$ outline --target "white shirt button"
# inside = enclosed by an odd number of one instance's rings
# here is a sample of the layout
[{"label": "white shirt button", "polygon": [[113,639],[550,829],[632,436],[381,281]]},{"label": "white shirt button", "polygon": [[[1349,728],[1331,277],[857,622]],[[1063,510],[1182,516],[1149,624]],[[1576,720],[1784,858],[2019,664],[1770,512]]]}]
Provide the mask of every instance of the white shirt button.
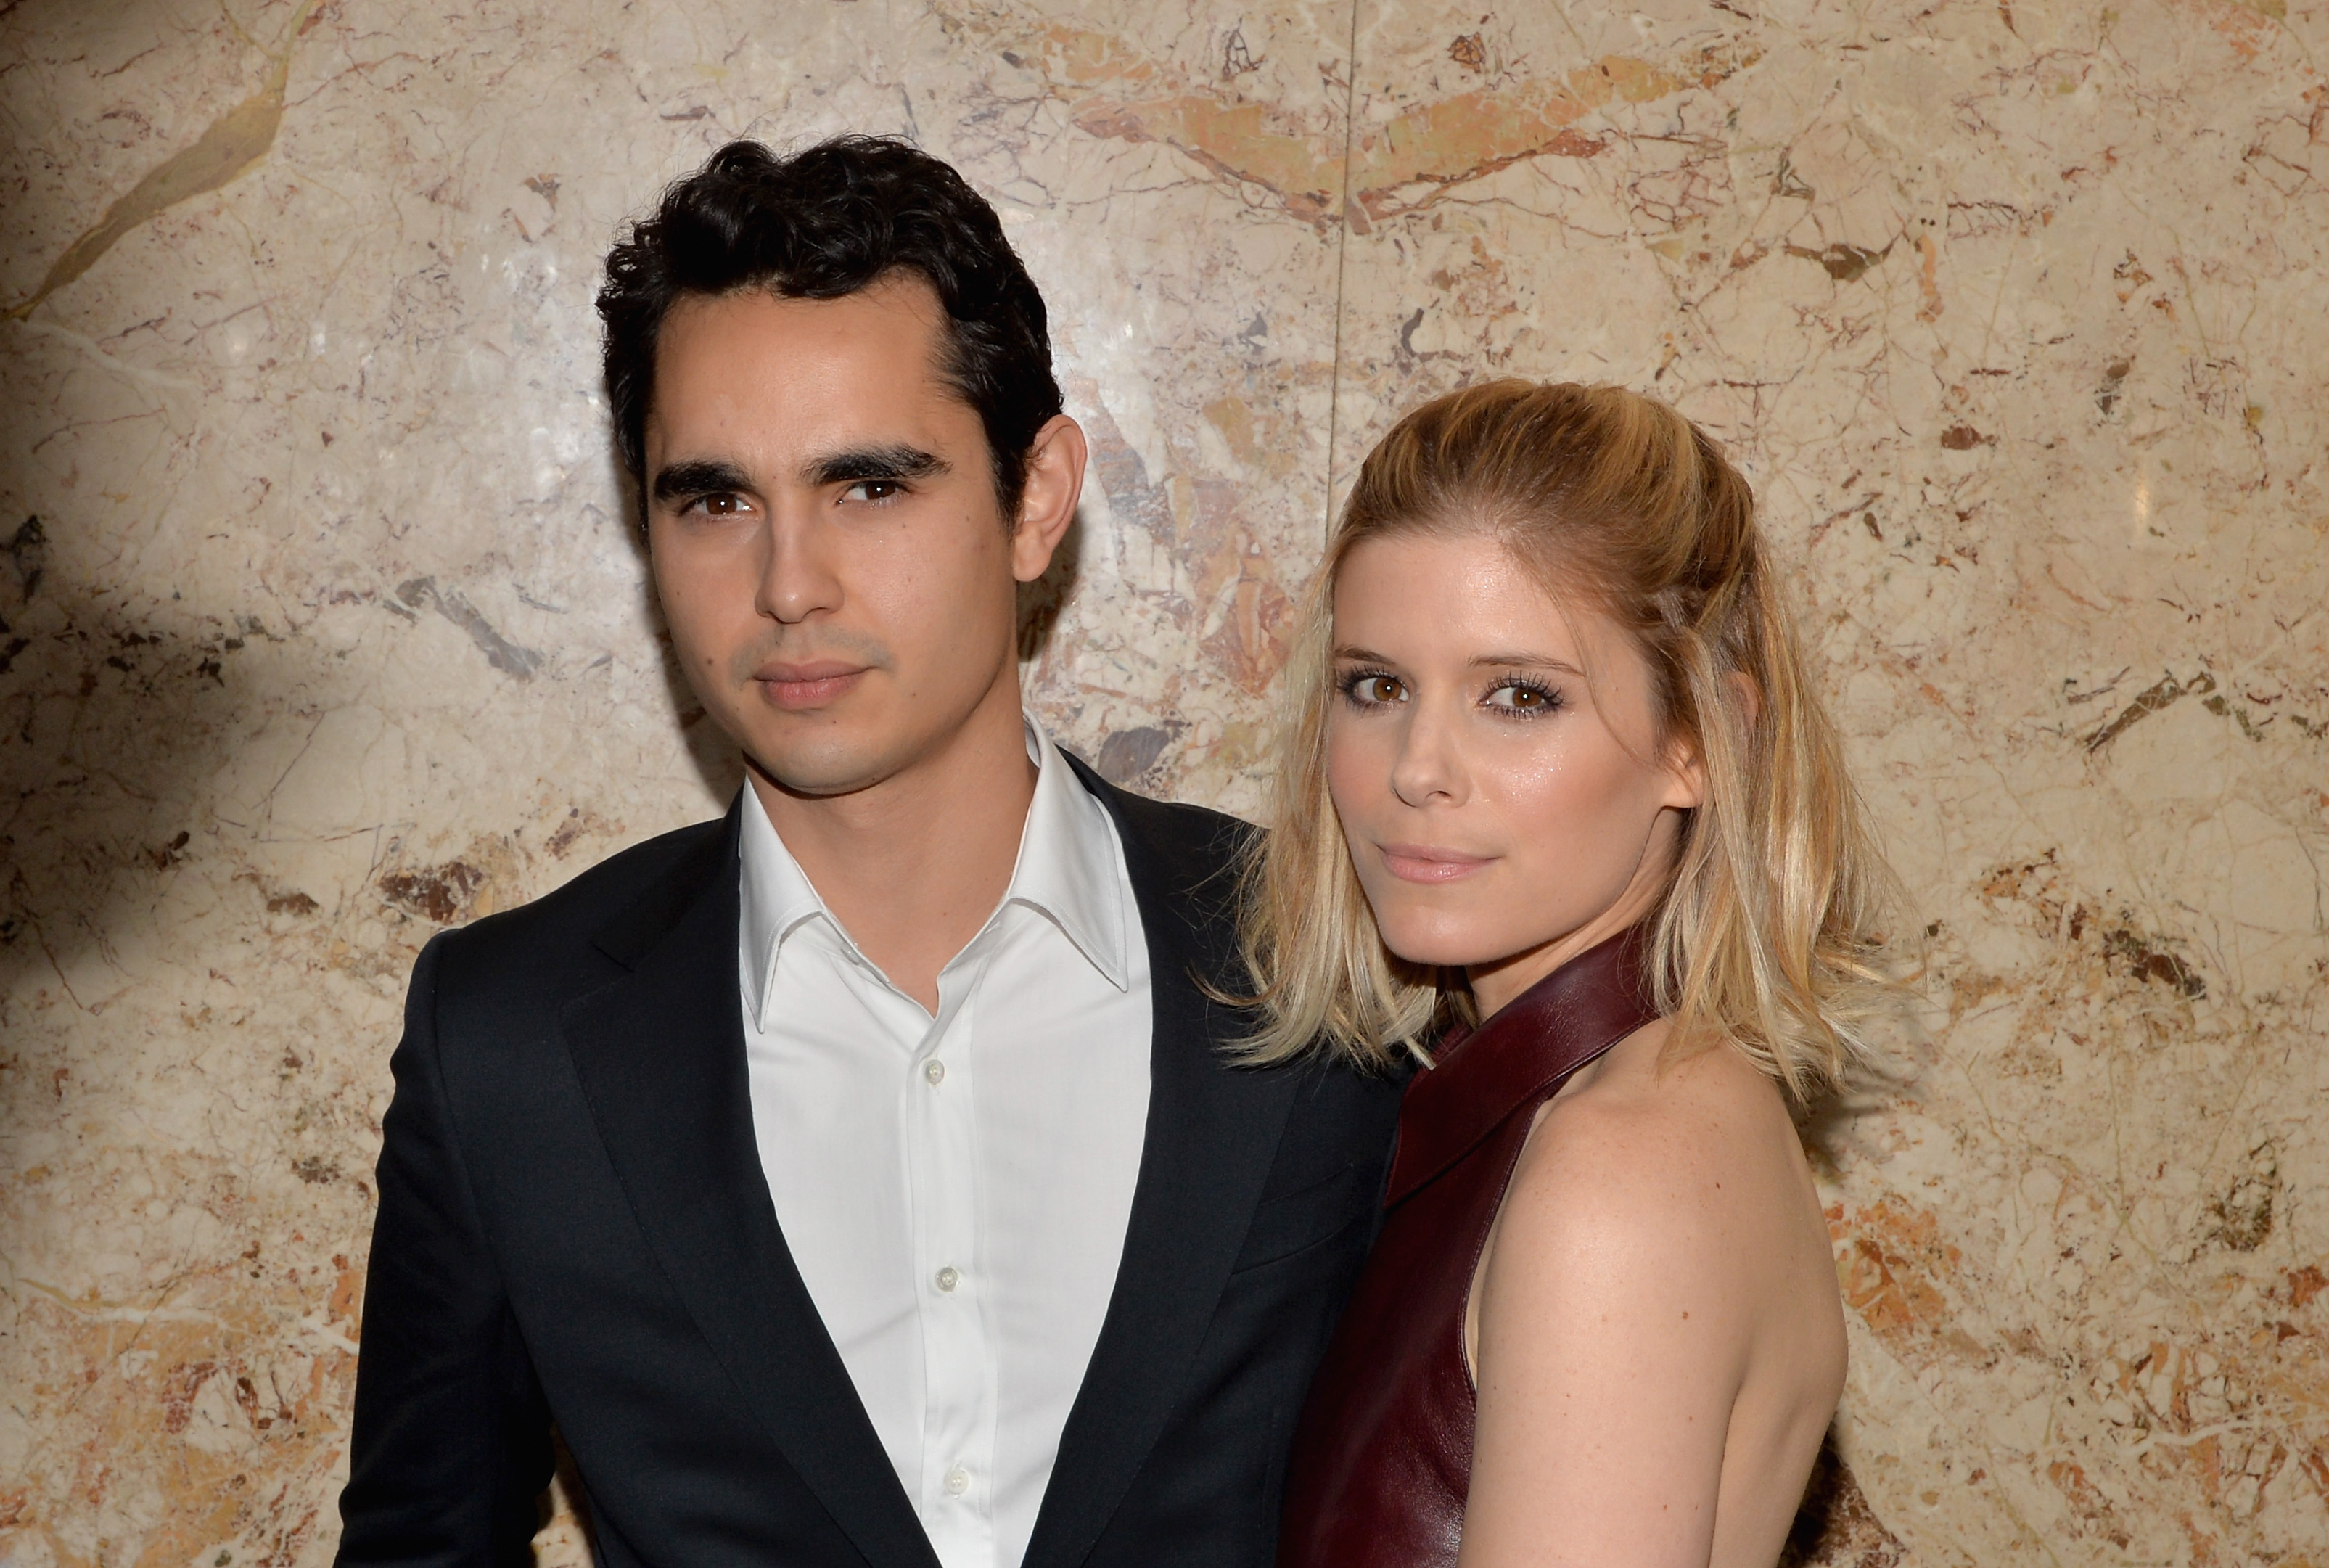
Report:
[{"label": "white shirt button", "polygon": [[[961,1275],[954,1266],[945,1266],[938,1270],[935,1278],[936,1286],[942,1292],[952,1292],[959,1283]],[[962,1473],[958,1469],[953,1473],[958,1475]]]},{"label": "white shirt button", "polygon": [[967,1491],[970,1482],[970,1476],[962,1467],[957,1466],[948,1471],[944,1478],[944,1487],[949,1496],[960,1497]]},{"label": "white shirt button", "polygon": [[923,1075],[927,1082],[933,1087],[939,1085],[945,1078],[947,1071],[944,1063],[934,1058],[924,1064]]}]

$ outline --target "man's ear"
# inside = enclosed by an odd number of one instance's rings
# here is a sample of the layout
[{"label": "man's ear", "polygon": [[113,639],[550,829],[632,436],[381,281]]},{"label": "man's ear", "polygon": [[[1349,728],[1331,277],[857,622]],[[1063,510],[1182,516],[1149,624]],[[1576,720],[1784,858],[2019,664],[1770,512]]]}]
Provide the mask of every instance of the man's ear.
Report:
[{"label": "man's ear", "polygon": [[1083,432],[1073,420],[1063,414],[1054,416],[1040,429],[1030,449],[1024,487],[1012,540],[1012,562],[1014,579],[1030,583],[1042,576],[1073,521],[1088,459],[1088,446]]}]

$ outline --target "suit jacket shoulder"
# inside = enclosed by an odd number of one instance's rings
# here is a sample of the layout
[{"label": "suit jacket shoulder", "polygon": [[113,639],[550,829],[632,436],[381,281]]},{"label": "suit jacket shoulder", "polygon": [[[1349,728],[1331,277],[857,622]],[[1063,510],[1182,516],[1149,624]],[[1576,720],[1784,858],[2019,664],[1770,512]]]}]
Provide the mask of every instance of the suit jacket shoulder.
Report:
[{"label": "suit jacket shoulder", "polygon": [[1110,784],[1073,758],[1079,771],[1115,809],[1118,818],[1163,864],[1195,874],[1192,884],[1224,872],[1232,872],[1262,830],[1237,817],[1207,808],[1152,798]]},{"label": "suit jacket shoulder", "polygon": [[670,928],[718,870],[721,859],[733,855],[733,810],[726,817],[673,830],[619,852],[539,898],[439,935],[436,987],[441,1002],[506,1000],[522,1006],[550,1008],[631,967]]}]

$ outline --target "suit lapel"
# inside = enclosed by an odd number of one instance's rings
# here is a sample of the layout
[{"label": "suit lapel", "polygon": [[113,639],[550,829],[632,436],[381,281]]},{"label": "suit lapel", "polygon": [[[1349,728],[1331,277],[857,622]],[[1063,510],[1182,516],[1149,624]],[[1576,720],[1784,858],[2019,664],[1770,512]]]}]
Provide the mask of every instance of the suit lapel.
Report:
[{"label": "suit lapel", "polygon": [[936,1559],[784,1242],[759,1162],[750,1114],[738,978],[738,812],[731,810],[727,832],[632,907],[598,942],[630,972],[562,1008],[560,1024],[601,1136],[646,1241],[696,1324],[793,1468],[869,1563],[883,1568],[935,1568]]},{"label": "suit lapel", "polygon": [[1229,975],[1233,940],[1223,915],[1202,910],[1187,883],[1195,858],[1150,836],[1136,816],[1164,809],[1121,795],[1073,758],[1079,773],[1117,821],[1149,950],[1154,1003],[1151,1095],[1143,1155],[1117,1282],[1098,1340],[1061,1439],[1059,1453],[1024,1561],[1024,1568],[1072,1568],[1086,1558],[1128,1489],[1178,1401],[1266,1182],[1294,1096],[1294,1074],[1233,1070],[1221,1058],[1220,1044],[1241,1028],[1236,1014],[1205,997],[1195,977]]}]

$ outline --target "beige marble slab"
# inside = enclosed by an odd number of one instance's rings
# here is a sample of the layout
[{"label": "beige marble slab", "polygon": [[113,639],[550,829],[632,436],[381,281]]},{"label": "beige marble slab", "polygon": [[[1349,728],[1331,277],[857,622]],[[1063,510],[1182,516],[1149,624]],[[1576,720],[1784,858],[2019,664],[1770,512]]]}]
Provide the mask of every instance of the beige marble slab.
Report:
[{"label": "beige marble slab", "polygon": [[[320,1563],[331,1554],[385,1068],[410,959],[433,930],[538,893],[615,848],[716,809],[738,775],[670,676],[605,437],[589,295],[618,223],[723,139],[902,130],[955,161],[994,198],[1051,303],[1065,384],[1099,456],[1072,563],[1037,596],[1032,689],[1060,735],[1128,782],[1238,809],[1252,804],[1267,691],[1338,486],[1400,409],[1483,373],[1608,378],[1663,392],[1728,441],[1756,480],[1876,808],[1931,934],[1927,984],[1896,1034],[1899,1079],[1816,1127],[1856,1353],[1819,1562],[2329,1563],[2329,1149],[2324,1143],[2329,767],[2329,10],[2315,0],[1843,6],[1285,4],[1249,9],[909,1],[125,3],[0,11],[9,222],[0,243],[0,1563]],[[544,1560],[580,1561],[578,1526],[560,1518]]]}]

